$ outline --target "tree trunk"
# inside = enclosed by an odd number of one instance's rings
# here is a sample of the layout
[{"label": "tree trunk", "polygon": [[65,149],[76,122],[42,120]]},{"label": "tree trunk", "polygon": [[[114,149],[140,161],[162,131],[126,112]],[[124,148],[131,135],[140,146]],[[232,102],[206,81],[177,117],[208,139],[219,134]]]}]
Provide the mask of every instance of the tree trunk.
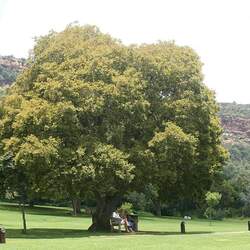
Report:
[{"label": "tree trunk", "polygon": [[26,220],[25,211],[25,203],[23,199],[22,201],[20,201],[19,205],[21,210],[22,216],[23,225],[23,229],[22,231],[25,235],[27,232]]},{"label": "tree trunk", "polygon": [[158,199],[155,203],[155,212],[156,216],[161,216],[161,201],[159,200]]},{"label": "tree trunk", "polygon": [[92,215],[92,224],[88,229],[88,231],[94,232],[95,231],[109,231],[111,230],[110,225],[110,218],[113,212],[115,211],[121,200],[121,198],[119,197],[113,197],[111,198],[107,198],[103,199],[99,198],[97,202],[96,210]]},{"label": "tree trunk", "polygon": [[32,208],[33,208],[35,203],[33,202],[35,201],[31,200],[29,202],[29,207]]},{"label": "tree trunk", "polygon": [[72,199],[72,201],[73,215],[75,216],[79,215],[81,212],[81,203],[80,199],[76,198]]}]

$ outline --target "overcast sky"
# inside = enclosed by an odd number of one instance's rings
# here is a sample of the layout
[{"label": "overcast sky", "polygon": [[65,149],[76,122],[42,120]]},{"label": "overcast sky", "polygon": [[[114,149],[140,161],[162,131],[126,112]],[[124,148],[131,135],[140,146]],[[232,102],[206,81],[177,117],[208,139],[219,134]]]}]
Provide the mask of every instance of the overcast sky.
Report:
[{"label": "overcast sky", "polygon": [[160,40],[175,40],[177,44],[190,46],[196,50],[204,64],[205,83],[212,89],[216,91],[218,101],[244,103],[250,103],[250,0],[0,0],[0,55],[13,55],[19,57],[27,57],[29,51],[33,46],[33,37],[48,33],[52,29],[58,31],[62,30],[69,23],[77,21],[81,24],[90,24],[97,25],[102,31],[122,40],[125,44],[136,43],[150,43]]}]

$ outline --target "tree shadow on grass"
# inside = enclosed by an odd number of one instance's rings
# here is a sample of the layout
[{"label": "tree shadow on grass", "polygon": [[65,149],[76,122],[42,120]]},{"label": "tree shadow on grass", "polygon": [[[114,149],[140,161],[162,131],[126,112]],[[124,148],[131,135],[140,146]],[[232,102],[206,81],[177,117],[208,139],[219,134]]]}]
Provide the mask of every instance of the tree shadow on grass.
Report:
[{"label": "tree shadow on grass", "polygon": [[[35,206],[31,208],[27,206],[25,208],[25,212],[26,214],[39,215],[51,216],[74,217],[90,217],[90,215],[82,214],[76,216],[72,216],[72,214],[70,210],[65,208],[61,208],[51,207],[53,208],[39,206]],[[0,210],[7,211],[20,212],[20,209],[18,205],[14,204],[0,204]]]},{"label": "tree shadow on grass", "polygon": [[33,239],[47,239],[66,238],[75,238],[88,237],[95,234],[90,233],[86,230],[74,229],[70,229],[50,228],[29,228],[26,234],[22,233],[21,229],[7,229],[6,232],[6,237],[8,238],[12,238]]},{"label": "tree shadow on grass", "polygon": [[[79,238],[95,236],[108,236],[106,237],[115,236],[125,236],[132,235],[134,236],[138,235],[142,236],[144,235],[148,236],[152,235],[156,236],[160,236],[183,235],[179,232],[171,232],[149,231],[142,231],[135,233],[132,234],[123,232],[119,233],[120,232],[99,232],[93,233],[86,231],[88,230],[72,229],[49,228],[32,228],[28,229],[27,234],[22,234],[21,230],[19,229],[7,229],[7,235],[6,233],[7,238],[11,238],[32,239],[48,239],[71,238]],[[212,233],[210,232],[202,231],[199,231],[195,232],[191,232],[185,233],[189,235],[199,234],[203,234]]]}]

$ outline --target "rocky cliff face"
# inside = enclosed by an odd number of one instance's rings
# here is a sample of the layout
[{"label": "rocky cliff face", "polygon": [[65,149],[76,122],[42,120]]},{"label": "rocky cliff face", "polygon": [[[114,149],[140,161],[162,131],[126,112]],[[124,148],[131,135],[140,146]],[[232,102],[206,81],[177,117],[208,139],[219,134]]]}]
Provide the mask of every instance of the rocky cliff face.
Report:
[{"label": "rocky cliff face", "polygon": [[16,58],[12,56],[0,56],[0,86],[9,85],[13,82],[14,82],[17,76],[24,68],[26,64],[26,60],[23,58]]},{"label": "rocky cliff face", "polygon": [[220,113],[219,113],[224,131],[223,138],[224,143],[227,144],[232,144],[245,143],[250,144],[250,106],[249,104],[243,105],[244,104],[228,103],[220,103]]}]

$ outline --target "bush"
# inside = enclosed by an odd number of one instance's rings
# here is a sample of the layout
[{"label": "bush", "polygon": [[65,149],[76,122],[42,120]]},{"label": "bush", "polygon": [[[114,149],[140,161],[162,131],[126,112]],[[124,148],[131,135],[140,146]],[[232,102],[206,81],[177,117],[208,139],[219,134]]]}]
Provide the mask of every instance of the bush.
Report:
[{"label": "bush", "polygon": [[131,214],[133,211],[133,205],[131,203],[127,202],[123,203],[121,207],[119,209],[119,213],[124,214],[122,215]]},{"label": "bush", "polygon": [[212,208],[208,207],[210,208],[207,208],[204,214],[207,218],[214,220],[222,220],[225,216],[225,212],[221,209],[215,210],[217,209]]},{"label": "bush", "polygon": [[215,210],[215,214],[214,212],[212,219],[217,220],[223,220],[225,216],[225,211],[221,209]]},{"label": "bush", "polygon": [[244,217],[250,217],[250,203],[249,205],[245,205],[242,210],[242,213]]},{"label": "bush", "polygon": [[126,200],[127,199],[129,203],[132,203],[134,209],[137,210],[141,210],[145,211],[147,204],[147,202],[145,194],[136,192],[137,191],[134,191],[130,193],[126,196]]},{"label": "bush", "polygon": [[228,208],[224,210],[225,214],[225,217],[231,218],[241,216],[241,214],[242,216],[241,209],[240,210],[235,208]]}]

